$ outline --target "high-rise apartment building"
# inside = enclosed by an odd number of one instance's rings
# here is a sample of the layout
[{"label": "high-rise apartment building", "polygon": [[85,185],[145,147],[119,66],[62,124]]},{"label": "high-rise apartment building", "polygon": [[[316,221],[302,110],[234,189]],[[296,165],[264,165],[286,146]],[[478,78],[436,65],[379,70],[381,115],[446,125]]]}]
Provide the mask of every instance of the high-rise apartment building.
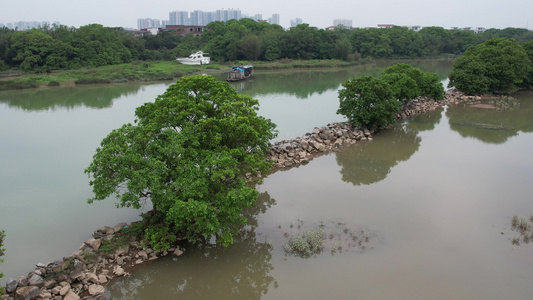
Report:
[{"label": "high-rise apartment building", "polygon": [[173,11],[169,13],[169,21],[170,25],[190,25],[189,13],[186,11]]},{"label": "high-rise apartment building", "polygon": [[280,21],[279,16],[279,14],[273,14],[271,18],[269,18],[269,23],[271,24],[275,24],[279,25]]},{"label": "high-rise apartment building", "polygon": [[139,30],[143,29],[152,28],[160,28],[161,26],[161,21],[157,19],[143,18],[145,19],[137,19],[137,26]]},{"label": "high-rise apartment building", "polygon": [[333,24],[335,27],[341,25],[344,27],[351,28],[352,26],[352,20],[346,19],[335,19],[333,22]]},{"label": "high-rise apartment building", "polygon": [[296,27],[298,25],[303,23],[302,19],[300,18],[295,18],[297,19],[293,20],[290,21],[291,27]]},{"label": "high-rise apartment building", "polygon": [[190,25],[194,25],[205,26],[209,23],[216,20],[216,14],[213,12],[206,12],[198,10],[194,10],[196,11],[191,12],[189,20],[190,20]]},{"label": "high-rise apartment building", "polygon": [[342,25],[343,27],[352,28],[352,20],[344,19],[337,19],[333,20],[333,26],[338,27],[336,26]]},{"label": "high-rise apartment building", "polygon": [[201,26],[205,26],[209,23],[215,21],[221,21],[225,22],[232,19],[240,20],[242,17],[241,11],[239,10],[230,9],[226,10],[222,9],[214,12],[207,12],[196,10],[190,13],[186,11],[173,11],[169,13],[169,25],[182,25]]}]

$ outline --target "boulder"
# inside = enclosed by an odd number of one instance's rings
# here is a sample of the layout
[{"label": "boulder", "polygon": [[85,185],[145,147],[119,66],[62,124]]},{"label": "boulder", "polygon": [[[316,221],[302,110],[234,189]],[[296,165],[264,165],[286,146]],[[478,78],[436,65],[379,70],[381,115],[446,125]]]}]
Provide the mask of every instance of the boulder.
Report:
[{"label": "boulder", "polygon": [[178,256],[178,257],[183,255],[184,252],[182,251],[178,248],[177,247],[173,254],[176,256]]},{"label": "boulder", "polygon": [[85,244],[91,247],[94,251],[98,251],[101,245],[101,239],[98,239],[92,238],[86,241],[85,240]]},{"label": "boulder", "polygon": [[113,229],[112,228],[108,226],[105,226],[100,228],[96,231],[99,232],[100,232],[104,234],[108,234],[109,230]]},{"label": "boulder", "polygon": [[40,289],[36,286],[26,286],[24,287],[18,288],[15,293],[15,297],[16,299],[27,300],[34,298],[36,298],[40,293]]},{"label": "boulder", "polygon": [[96,285],[90,285],[88,291],[91,296],[100,295],[104,293],[105,292],[105,288],[101,285],[94,284]]},{"label": "boulder", "polygon": [[27,286],[28,281],[26,277],[25,276],[21,276],[18,280],[18,287],[22,287]]},{"label": "boulder", "polygon": [[116,255],[118,256],[127,254],[129,251],[130,246],[127,244],[117,248],[115,252]]},{"label": "boulder", "polygon": [[64,296],[63,300],[80,300],[80,297],[75,293],[71,290],[69,290],[67,294]]},{"label": "boulder", "polygon": [[83,269],[83,263],[78,259],[74,259],[70,260],[70,259],[66,261],[65,260],[66,265],[70,267],[71,272],[76,272],[74,273],[81,272]]},{"label": "boulder", "polygon": [[19,281],[14,279],[10,279],[6,284],[6,290],[8,293],[12,293],[15,292],[18,286]]},{"label": "boulder", "polygon": [[98,276],[99,284],[104,284],[108,282],[107,277],[104,275],[100,275]]},{"label": "boulder", "polygon": [[61,288],[58,286],[55,287],[51,290],[52,294],[57,295],[61,294],[60,293]]},{"label": "boulder", "polygon": [[54,287],[55,285],[56,287],[57,281],[53,278],[46,278],[43,283],[43,285],[46,289],[50,289]]},{"label": "boulder", "polygon": [[100,282],[96,274],[92,273],[88,273],[90,274],[87,274],[86,278],[88,282],[91,282],[95,284],[99,284]]},{"label": "boulder", "polygon": [[123,276],[125,273],[123,268],[119,266],[116,266],[113,273],[117,276]]},{"label": "boulder", "polygon": [[147,260],[148,259],[148,255],[147,255],[146,251],[142,250],[143,251],[140,251],[136,254],[144,260]]},{"label": "boulder", "polygon": [[114,232],[116,233],[118,232],[127,226],[127,223],[123,222],[122,222],[118,224],[113,227]]},{"label": "boulder", "polygon": [[43,279],[40,275],[34,274],[28,279],[28,285],[31,286],[35,286],[39,287],[39,288],[43,286]]},{"label": "boulder", "polygon": [[69,284],[68,284],[64,286],[60,289],[59,294],[59,295],[64,296],[69,292],[71,288]]}]

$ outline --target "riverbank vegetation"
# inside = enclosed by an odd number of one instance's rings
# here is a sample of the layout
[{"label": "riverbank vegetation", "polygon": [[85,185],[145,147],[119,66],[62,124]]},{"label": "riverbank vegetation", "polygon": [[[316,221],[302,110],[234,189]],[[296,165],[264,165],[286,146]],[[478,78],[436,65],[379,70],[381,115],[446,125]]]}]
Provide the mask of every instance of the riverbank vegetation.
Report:
[{"label": "riverbank vegetation", "polygon": [[332,30],[320,29],[303,24],[285,31],[281,26],[245,19],[209,23],[201,36],[185,35],[163,30],[156,35],[138,37],[120,28],[110,28],[97,24],[92,24],[75,28],[62,25],[24,31],[16,31],[0,27],[0,71],[15,69],[33,73],[47,73],[56,70],[66,70],[114,65],[139,61],[172,61],[177,57],[187,56],[194,50],[200,49],[209,52],[214,62],[233,62],[242,60],[255,61],[276,61],[282,59],[356,61],[361,58],[387,59],[392,58],[414,58],[446,54],[459,55],[466,51],[468,47],[480,44],[492,38],[501,37],[512,38],[521,43],[533,40],[533,33],[526,29],[509,28],[503,29],[490,29],[482,33],[477,34],[471,31],[457,30],[447,30],[440,27],[426,27],[417,32],[404,27],[352,29],[339,27]]},{"label": "riverbank vegetation", "polygon": [[192,241],[216,235],[218,244],[230,245],[237,230],[235,225],[245,223],[242,211],[254,203],[259,193],[251,185],[259,180],[261,174],[268,174],[272,163],[265,161],[265,153],[276,134],[275,125],[271,121],[257,115],[258,101],[247,95],[239,94],[226,83],[204,74],[182,78],[153,102],[149,102],[136,109],[136,120],[134,124],[126,124],[110,133],[102,142],[85,173],[93,178],[90,182],[95,196],[88,201],[107,199],[110,195],[116,195],[120,206],[140,209],[148,200],[154,208],[143,216],[145,240],[156,249],[168,249],[172,243],[181,238]]},{"label": "riverbank vegetation", "polygon": [[12,72],[5,74],[9,78],[0,79],[0,90],[33,88],[41,86],[52,86],[82,84],[105,83],[118,83],[134,81],[148,81],[171,80],[187,75],[199,73],[206,73],[217,72],[227,66],[215,64],[204,66],[179,65],[172,61],[134,61],[136,62],[116,65],[58,71],[47,73],[30,74],[19,72]]}]

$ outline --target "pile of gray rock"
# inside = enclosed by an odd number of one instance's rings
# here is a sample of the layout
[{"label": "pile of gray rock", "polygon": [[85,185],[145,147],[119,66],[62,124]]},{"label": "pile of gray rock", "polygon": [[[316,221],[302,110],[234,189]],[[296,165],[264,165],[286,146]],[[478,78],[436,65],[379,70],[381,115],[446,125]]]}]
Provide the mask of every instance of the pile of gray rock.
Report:
[{"label": "pile of gray rock", "polygon": [[320,128],[315,128],[311,133],[307,133],[304,137],[299,137],[292,140],[284,140],[277,142],[271,146],[265,159],[273,161],[274,168],[286,168],[301,164],[307,163],[311,160],[318,154],[328,152],[340,148],[344,145],[353,144],[359,141],[372,140],[372,135],[375,131],[353,126],[351,123],[332,123]]},{"label": "pile of gray rock", "polygon": [[7,282],[6,289],[7,294],[2,295],[2,300],[25,299],[38,299],[71,300],[95,297],[104,293],[106,284],[115,277],[128,276],[127,268],[148,261],[154,260],[160,257],[172,254],[179,257],[184,253],[178,248],[172,248],[166,251],[157,252],[150,248],[142,247],[139,241],[134,239],[126,242],[111,251],[102,251],[101,246],[105,240],[110,241],[129,225],[125,223],[120,223],[113,227],[104,226],[93,233],[93,237],[82,244],[78,251],[63,259],[45,264],[38,263],[34,271],[30,272],[27,276],[23,276],[18,279],[12,279]]},{"label": "pile of gray rock", "polygon": [[[284,140],[277,142],[271,146],[266,156],[266,159],[272,161],[274,166],[274,170],[282,168],[288,168],[307,163],[315,157],[320,154],[338,150],[343,146],[353,144],[359,141],[373,140],[373,136],[379,129],[373,130],[365,128],[357,127],[348,122],[342,123],[332,123],[320,128],[316,128],[311,132],[291,140]],[[443,100],[436,100],[426,97],[419,97],[410,101],[406,104],[402,105],[401,111],[395,115],[398,120],[405,119],[420,114],[434,110],[445,105],[453,105],[468,99],[474,99],[480,96],[468,96],[456,89],[453,88],[447,91]]]}]

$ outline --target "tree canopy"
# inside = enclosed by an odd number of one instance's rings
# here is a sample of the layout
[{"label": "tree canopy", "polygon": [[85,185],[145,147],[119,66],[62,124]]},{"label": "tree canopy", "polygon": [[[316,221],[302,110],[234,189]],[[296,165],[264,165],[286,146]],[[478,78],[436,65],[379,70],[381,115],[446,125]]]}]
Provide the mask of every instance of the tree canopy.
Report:
[{"label": "tree canopy", "polygon": [[200,36],[162,29],[156,35],[136,36],[121,28],[109,28],[95,23],[77,28],[58,25],[31,30],[26,34],[0,27],[0,70],[12,67],[39,72],[60,69],[71,69],[125,63],[137,60],[172,60],[178,57],[187,56],[194,51],[201,49],[210,53],[212,61],[223,62],[239,60],[248,60],[271,61],[279,59],[336,59],[351,61],[361,58],[412,58],[445,54],[462,55],[467,48],[494,38],[511,38],[523,43],[533,40],[533,34],[530,30],[516,28],[490,29],[478,34],[468,30],[448,30],[441,27],[426,27],[417,32],[406,27],[394,26],[390,28],[368,28],[350,29],[339,26],[335,28],[321,29],[304,24],[285,30],[279,25],[257,22],[248,18],[237,20],[210,22]]},{"label": "tree canopy", "polygon": [[450,78],[449,86],[455,86],[460,90],[468,94],[497,93],[508,93],[516,91],[522,86],[527,75],[531,69],[531,61],[523,47],[515,39],[505,38],[495,38],[487,41],[482,44],[468,48],[464,56],[456,60]]},{"label": "tree canopy", "polygon": [[275,125],[271,121],[257,115],[258,101],[247,95],[239,94],[225,82],[221,82],[210,76],[200,75],[180,79],[152,103],[147,103],[136,109],[136,124],[126,124],[110,133],[102,142],[86,172],[93,177],[90,183],[93,187],[94,197],[88,201],[102,200],[114,194],[119,198],[119,206],[139,208],[150,199],[153,209],[143,217],[146,224],[146,238],[157,248],[166,248],[179,234],[193,241],[203,237],[218,236],[217,242],[227,245],[231,243],[236,229],[235,225],[246,221],[241,214],[243,209],[253,204],[258,192],[249,185],[258,179],[260,174],[266,174],[272,165],[265,160],[265,152],[270,144],[270,140],[276,136]]}]

